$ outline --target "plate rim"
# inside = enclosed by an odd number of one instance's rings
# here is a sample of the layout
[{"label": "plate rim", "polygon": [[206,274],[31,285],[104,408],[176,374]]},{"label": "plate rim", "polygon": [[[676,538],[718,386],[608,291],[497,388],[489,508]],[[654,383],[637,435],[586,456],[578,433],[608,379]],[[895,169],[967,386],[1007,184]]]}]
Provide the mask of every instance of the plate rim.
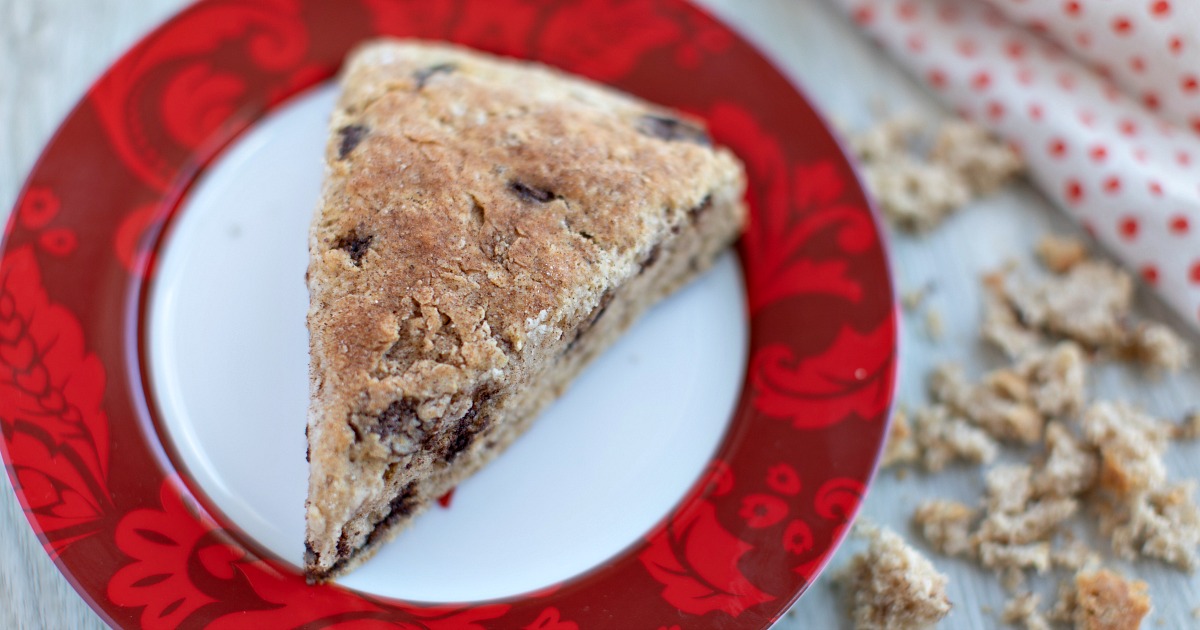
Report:
[{"label": "plate rim", "polygon": [[[97,92],[116,81],[122,71],[144,61],[146,52],[174,29],[184,28],[188,21],[208,11],[221,8],[224,3],[220,0],[204,0],[188,7],[154,29],[120,57],[89,90],[87,94],[70,111],[47,143],[45,151],[39,156],[19,194],[5,231],[3,244],[0,248],[5,268],[0,273],[0,283],[20,275],[13,273],[14,268],[27,274],[19,280],[29,284],[34,282],[28,275],[34,275],[38,285],[44,279],[38,267],[48,257],[67,257],[72,252],[60,253],[64,248],[60,245],[52,245],[55,241],[47,236],[54,230],[29,226],[38,224],[42,219],[30,220],[31,197],[38,197],[46,188],[38,177],[52,166],[49,158],[53,149],[61,145],[72,129],[71,125],[84,116],[95,115]],[[859,248],[876,248],[882,256],[882,281],[887,293],[886,301],[889,305],[878,326],[879,335],[889,342],[889,353],[879,375],[882,409],[875,414],[875,438],[886,433],[895,394],[897,361],[899,354],[898,315],[895,303],[893,277],[877,213],[862,187],[840,143],[829,131],[829,127],[812,106],[800,87],[780,73],[778,66],[733,29],[720,23],[703,9],[674,0],[660,0],[651,6],[658,8],[666,7],[688,17],[678,19],[692,19],[693,35],[710,36],[714,32],[722,31],[734,40],[733,44],[741,54],[755,56],[773,72],[784,80],[789,88],[805,105],[808,116],[818,122],[817,135],[824,134],[826,142],[836,148],[836,155],[826,155],[826,165],[833,168],[832,175],[840,178],[843,186],[848,183],[851,190],[826,203],[840,202],[844,198],[849,198],[848,204],[855,206],[851,210],[867,218],[867,227],[858,226],[859,230],[869,230],[874,238],[873,242]],[[179,171],[174,178],[158,190],[160,198],[152,203],[157,208],[168,207],[171,216],[176,214],[187,191],[202,171],[214,159],[253,122],[291,97],[319,81],[321,72],[313,72],[311,68],[302,68],[286,78],[281,91],[266,95],[260,105],[261,111],[238,111],[231,115],[213,137],[203,138],[184,162],[178,166]],[[743,607],[734,614],[728,609],[719,608],[699,613],[699,615],[725,613],[738,620],[742,613],[756,606],[763,608],[769,600],[772,613],[752,617],[754,623],[766,619],[768,624],[788,609],[803,592],[828,561],[846,533],[844,525],[850,521],[857,510],[863,493],[874,473],[883,439],[876,439],[876,447],[865,470],[859,470],[863,475],[858,486],[839,490],[844,496],[838,495],[827,508],[837,513],[843,525],[833,532],[824,552],[804,567],[806,574],[805,583],[787,597],[772,597],[768,600]],[[32,508],[27,495],[28,490],[19,478],[18,466],[14,461],[9,435],[0,440],[0,453],[3,457],[15,491],[28,520],[59,569],[85,601],[109,623],[115,625],[126,624],[137,615],[130,615],[120,618],[110,615],[110,608],[102,605],[95,586],[84,583],[63,557],[71,543],[59,548],[47,537],[46,520]],[[145,310],[150,293],[154,260],[153,253],[166,236],[171,217],[160,217],[158,224],[147,225],[139,236],[144,240],[152,240],[155,244],[147,249],[136,247],[125,255],[127,259],[122,261],[130,275],[126,280],[138,305],[127,304],[125,314],[132,317],[133,321],[123,321],[122,326],[140,328],[145,322]],[[688,505],[695,505],[698,497],[719,497],[729,492],[724,486],[732,484],[727,470],[722,470],[720,465],[726,458],[722,455],[728,450],[736,450],[738,441],[744,439],[745,423],[731,422],[721,442],[709,474],[697,482],[696,488],[651,531],[647,533],[646,540],[660,535],[682,516]],[[202,497],[186,480],[186,475],[174,470],[175,465],[164,449],[170,447],[160,442],[156,444],[146,444],[152,457],[157,457],[165,477],[160,489],[162,510],[166,510],[170,492],[192,493]],[[533,599],[542,599],[547,611],[552,610],[559,614],[551,605],[555,594],[571,590],[586,581],[585,577],[592,574],[594,570],[533,595]],[[192,515],[196,522],[209,527],[203,535],[210,535],[213,531],[228,529],[230,523],[223,523],[202,512]],[[282,0],[278,2],[266,1],[254,4],[254,8],[269,13],[273,10],[286,10],[285,6],[299,6],[304,0]],[[142,368],[145,360],[142,334],[133,332],[138,358],[127,363],[129,369]],[[140,394],[145,400],[153,396],[150,390],[145,389],[149,376],[147,369],[139,369],[134,382],[140,382],[142,388]],[[748,366],[747,377],[743,386],[743,399],[747,390],[753,388],[755,375],[750,373],[752,367]],[[587,5],[587,1],[570,0],[560,4],[556,10]],[[147,435],[145,426],[134,427],[144,436],[162,437],[156,428],[152,428]],[[838,240],[852,240],[863,236],[842,232],[837,235]],[[747,245],[744,241],[739,248],[739,255],[746,266]],[[424,613],[434,609],[439,616],[448,605],[421,608]],[[260,559],[270,571],[278,572],[281,567],[273,566],[269,559]],[[245,545],[245,540],[234,540],[232,545],[227,541],[214,544],[232,546]],[[386,4],[368,0],[359,0],[360,5],[382,6]],[[471,608],[484,608],[495,602],[476,602],[471,604]],[[677,53],[677,62],[697,53],[693,50],[689,53]],[[754,337],[754,312],[749,316],[748,327]],[[15,400],[8,392],[0,392],[0,401]],[[608,72],[594,68],[584,69],[584,75]],[[35,286],[33,292],[40,288],[43,300],[48,300],[45,286]],[[102,593],[112,605],[111,585]],[[135,414],[134,423],[145,424],[146,418]],[[461,7],[459,2],[447,0],[439,4]],[[362,600],[378,600],[382,598],[359,594]],[[199,504],[211,507],[211,501],[205,497]],[[597,7],[604,5],[607,0],[589,3]],[[0,365],[11,367],[8,360],[0,360]],[[747,291],[750,291],[751,278],[746,277]],[[702,50],[701,54],[721,54],[717,52]],[[679,50],[687,51],[687,39]],[[59,306],[58,302],[48,301],[50,307]],[[646,544],[643,540],[634,543],[633,547]],[[616,557],[627,557],[627,553],[623,550]],[[136,398],[140,392],[129,391],[130,395]],[[395,2],[393,6],[408,6],[402,2]],[[753,354],[755,350],[752,344],[747,353]],[[722,528],[718,519],[714,518],[718,529]],[[506,602],[515,598],[505,598],[496,602]],[[735,608],[742,605],[736,602],[730,605]],[[738,627],[762,627],[751,625],[744,625]],[[153,409],[154,404],[147,404],[148,409]],[[42,205],[52,203],[43,199]],[[770,596],[765,591],[758,591],[763,595]],[[24,269],[32,264],[32,271]],[[799,361],[806,357],[792,357]],[[779,366],[772,364],[763,369]],[[252,15],[244,19],[257,19]],[[19,232],[32,232],[28,236]],[[100,414],[106,413],[102,406]],[[811,194],[826,194],[819,191]]]}]

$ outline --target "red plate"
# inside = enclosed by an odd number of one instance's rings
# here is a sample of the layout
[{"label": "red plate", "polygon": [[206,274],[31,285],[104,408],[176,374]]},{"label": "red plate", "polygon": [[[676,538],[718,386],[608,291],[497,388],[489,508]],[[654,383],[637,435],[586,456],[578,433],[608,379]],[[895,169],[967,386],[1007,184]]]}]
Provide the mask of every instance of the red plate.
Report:
[{"label": "red plate", "polygon": [[[678,0],[360,0],[329,2],[314,0],[208,0],[191,7],[144,39],[109,70],[72,111],[31,174],[6,230],[0,276],[0,445],[21,504],[44,547],[82,596],[110,623],[124,627],[380,627],[397,623],[420,628],[765,627],[784,613],[827,562],[859,505],[881,447],[894,388],[897,317],[885,254],[875,218],[844,154],[806,100],[744,40],[700,11]],[[369,596],[336,586],[308,587],[293,565],[266,555],[210,510],[184,480],[156,431],[140,347],[143,307],[160,235],[198,174],[234,137],[284,100],[331,77],[352,45],[378,34],[443,39],[498,53],[543,61],[706,118],[719,142],[734,149],[748,165],[751,222],[740,246],[751,327],[749,367],[737,410],[708,472],[658,526],[601,567],[534,594],[494,601],[433,606]]]}]

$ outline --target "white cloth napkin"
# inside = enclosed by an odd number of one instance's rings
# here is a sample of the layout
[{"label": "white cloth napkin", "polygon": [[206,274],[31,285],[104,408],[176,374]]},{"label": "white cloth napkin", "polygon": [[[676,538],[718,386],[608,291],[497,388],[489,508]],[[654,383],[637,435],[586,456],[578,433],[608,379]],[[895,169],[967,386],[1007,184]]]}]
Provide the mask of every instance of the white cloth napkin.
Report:
[{"label": "white cloth napkin", "polygon": [[858,24],[955,111],[1007,139],[1026,159],[1032,180],[1152,286],[1194,327],[1200,330],[1200,3],[1165,0],[1114,2],[1110,0],[835,0]]}]

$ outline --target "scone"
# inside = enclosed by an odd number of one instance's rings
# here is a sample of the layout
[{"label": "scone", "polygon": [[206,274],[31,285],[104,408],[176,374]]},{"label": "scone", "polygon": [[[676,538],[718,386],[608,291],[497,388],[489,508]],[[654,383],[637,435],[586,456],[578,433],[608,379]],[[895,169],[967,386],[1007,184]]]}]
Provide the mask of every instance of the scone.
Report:
[{"label": "scone", "polygon": [[310,236],[309,307],[311,401],[307,426],[310,464],[305,563],[309,582],[323,582],[358,565],[435,500],[506,448],[585,366],[651,305],[703,271],[738,235],[745,219],[743,166],[727,151],[715,148],[698,122],[595,84],[538,66],[433,43],[378,41],[357,50],[348,63],[326,153],[326,179]]}]

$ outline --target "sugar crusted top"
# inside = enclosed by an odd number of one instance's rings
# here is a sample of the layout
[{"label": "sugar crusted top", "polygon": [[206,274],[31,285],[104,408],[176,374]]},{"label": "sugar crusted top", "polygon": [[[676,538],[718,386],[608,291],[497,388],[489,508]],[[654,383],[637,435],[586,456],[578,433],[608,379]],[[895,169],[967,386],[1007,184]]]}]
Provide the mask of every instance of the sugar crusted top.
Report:
[{"label": "sugar crusted top", "polygon": [[526,343],[561,333],[596,304],[607,287],[632,274],[657,240],[704,202],[701,182],[721,182],[741,177],[729,153],[710,149],[700,128],[641,102],[533,65],[515,66],[446,46],[382,42],[361,49],[348,66],[327,152],[330,171],[319,220],[311,233],[310,326],[321,333],[312,350],[335,363],[327,372],[345,374],[370,364],[373,372],[361,384],[386,381],[386,391],[398,389],[421,399],[458,391],[456,376],[506,367],[508,356],[524,353]]}]

